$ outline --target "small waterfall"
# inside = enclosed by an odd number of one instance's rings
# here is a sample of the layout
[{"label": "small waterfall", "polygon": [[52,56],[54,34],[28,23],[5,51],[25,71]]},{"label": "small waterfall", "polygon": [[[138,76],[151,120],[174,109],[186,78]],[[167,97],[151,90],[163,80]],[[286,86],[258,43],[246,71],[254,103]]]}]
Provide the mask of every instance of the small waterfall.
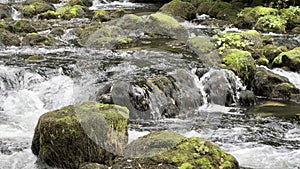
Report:
[{"label": "small waterfall", "polygon": [[12,15],[11,16],[13,20],[20,20],[21,18],[21,14],[22,16],[21,12],[17,11],[16,9],[12,7]]},{"label": "small waterfall", "polygon": [[282,69],[278,68],[276,68],[269,71],[273,71],[272,72],[284,77],[288,78],[288,79],[291,83],[295,85],[296,88],[300,89],[300,74],[296,72],[286,71]]}]

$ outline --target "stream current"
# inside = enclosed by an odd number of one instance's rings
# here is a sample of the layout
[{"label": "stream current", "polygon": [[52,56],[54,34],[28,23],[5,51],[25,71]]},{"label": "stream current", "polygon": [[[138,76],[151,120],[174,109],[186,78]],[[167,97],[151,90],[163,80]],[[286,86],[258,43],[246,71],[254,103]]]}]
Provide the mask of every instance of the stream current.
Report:
[{"label": "stream current", "polygon": [[[90,100],[96,100],[98,90],[109,84],[120,81],[137,82],[161,75],[168,75],[179,69],[192,73],[195,68],[199,66],[198,59],[191,55],[184,53],[175,53],[169,50],[164,50],[158,47],[150,47],[138,50],[134,49],[112,51],[72,47],[0,47],[0,54],[0,169],[37,169],[41,166],[36,164],[37,158],[32,154],[30,147],[35,125],[42,114],[68,105]],[[241,168],[252,169],[300,169],[300,127],[299,118],[271,117],[258,116],[250,113],[241,108],[227,107],[208,102],[205,94],[201,89],[206,85],[206,81],[195,78],[195,83],[203,95],[204,105],[190,112],[182,112],[178,118],[147,121],[132,121],[129,127],[129,142],[152,131],[163,130],[167,129],[176,131],[188,137],[196,136],[210,140],[238,159]],[[211,28],[188,23],[184,23],[190,32],[190,36],[210,36]],[[271,71],[287,77],[299,88],[299,74],[276,69]],[[123,3],[101,5],[98,1],[92,8],[98,9],[109,6],[109,8],[118,6],[127,7],[136,7],[131,3]],[[300,111],[299,106],[291,103],[286,105],[285,111]],[[31,61],[25,59],[33,55],[43,56],[43,60]],[[299,38],[296,34],[292,39],[291,46],[299,46]],[[208,78],[216,70],[212,69],[203,76]],[[279,44],[286,40],[284,36],[277,36]],[[236,77],[236,84],[240,83]],[[144,7],[140,3],[138,7]]]}]

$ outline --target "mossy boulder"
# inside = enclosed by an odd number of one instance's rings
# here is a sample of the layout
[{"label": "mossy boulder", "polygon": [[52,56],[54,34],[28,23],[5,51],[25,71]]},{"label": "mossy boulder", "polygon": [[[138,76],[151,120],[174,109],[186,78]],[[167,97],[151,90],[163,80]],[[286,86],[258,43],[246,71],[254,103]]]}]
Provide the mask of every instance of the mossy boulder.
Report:
[{"label": "mossy boulder", "polygon": [[80,36],[80,42],[83,46],[103,48],[116,49],[129,47],[134,44],[134,40],[138,39],[143,34],[144,22],[142,18],[133,14],[128,14],[120,18],[112,20],[106,23],[101,26],[94,25],[86,27],[82,32]]},{"label": "mossy boulder", "polygon": [[31,148],[33,153],[38,156],[40,160],[44,161],[47,165],[63,168],[77,169],[82,164],[89,162],[94,162],[102,164],[109,164],[114,156],[122,154],[128,139],[127,127],[128,121],[129,113],[127,108],[116,105],[103,104],[94,102],[86,102],[81,104],[68,106],[45,114],[41,116],[36,127]]},{"label": "mossy boulder", "polygon": [[18,46],[20,45],[20,41],[18,36],[14,34],[7,30],[0,28],[0,44],[2,44],[8,46]]},{"label": "mossy boulder", "polygon": [[275,85],[272,91],[271,96],[273,98],[279,98],[285,100],[290,100],[292,96],[292,95],[299,94],[299,89],[298,89],[292,84],[288,82],[284,82],[286,83],[282,83]]},{"label": "mossy boulder", "polygon": [[263,48],[263,55],[268,59],[271,64],[275,58],[281,53],[283,52],[287,52],[288,51],[287,47],[283,46],[276,46],[272,44],[267,44],[269,45],[265,45]]},{"label": "mossy boulder", "polygon": [[247,51],[251,53],[253,58],[257,59],[261,57],[262,53],[261,49],[264,45],[265,44],[264,40],[264,36],[255,30],[250,30],[240,33],[225,33],[218,36],[218,35],[213,36],[213,40],[214,38],[220,54],[224,54],[224,52],[228,49],[238,49]]},{"label": "mossy boulder", "polygon": [[93,1],[91,0],[69,0],[68,3],[69,5],[74,6],[76,5],[85,6],[89,7],[93,5]]},{"label": "mossy boulder", "polygon": [[12,10],[8,5],[0,4],[0,19],[3,19],[11,17],[12,11]]},{"label": "mossy boulder", "polygon": [[281,67],[285,66],[289,68],[294,71],[299,71],[300,69],[300,47],[296,48],[293,48],[295,49],[285,52],[283,52],[276,57],[273,61],[272,63],[273,67]]},{"label": "mossy boulder", "polygon": [[267,7],[259,6],[255,6],[257,7],[250,7],[244,8],[240,13],[239,11],[236,23],[239,27],[247,28],[250,28],[254,26],[260,17],[261,17],[269,15],[276,15],[280,12],[276,9]]},{"label": "mossy boulder", "polygon": [[253,90],[256,95],[265,97],[270,98],[279,98],[288,99],[290,98],[292,94],[296,94],[297,90],[294,85],[292,85],[286,77],[283,77],[261,67],[259,67],[256,74],[255,74],[253,86]]},{"label": "mossy boulder", "polygon": [[187,43],[190,50],[197,54],[199,58],[201,61],[202,62],[211,66],[216,66],[220,65],[221,62],[220,57],[216,48],[215,44],[209,40],[203,37],[195,37],[190,39],[189,39]]},{"label": "mossy boulder", "polygon": [[187,31],[177,20],[170,16],[159,12],[158,12],[148,16],[145,23],[145,29],[144,27],[145,33],[146,33],[150,36],[155,37],[163,37],[177,39],[182,41],[186,41],[188,39],[188,35]]},{"label": "mossy boulder", "polygon": [[35,33],[29,33],[25,35],[23,39],[23,45],[28,45],[33,46],[37,45],[42,46],[51,46],[56,45],[56,41],[55,39],[50,37],[46,35],[43,35]]},{"label": "mossy boulder", "polygon": [[161,12],[175,16],[180,17],[186,20],[190,20],[195,18],[196,16],[196,9],[191,3],[182,1],[180,0],[174,0],[168,3],[163,5],[160,9]]},{"label": "mossy boulder", "polygon": [[56,19],[61,18],[67,20],[74,18],[81,18],[85,16],[87,8],[85,6],[77,5],[72,6],[69,4],[67,4],[55,10],[47,10],[49,11],[42,13],[43,14],[39,15],[39,18],[44,19]]},{"label": "mossy boulder", "polygon": [[202,14],[207,14],[214,18],[227,20],[232,21],[234,21],[239,10],[238,8],[231,5],[230,3],[222,1],[208,1],[200,3],[197,9],[197,13]]},{"label": "mossy boulder", "polygon": [[92,19],[92,21],[96,21],[105,22],[110,20],[111,19],[108,12],[104,10],[97,10],[97,12],[96,10]]},{"label": "mossy boulder", "polygon": [[112,167],[117,169],[126,168],[124,167],[133,168],[137,168],[139,167],[153,169],[157,168],[168,169],[188,169],[186,168],[195,169],[220,168],[239,168],[237,160],[232,156],[226,153],[221,149],[219,147],[204,139],[193,137],[195,138],[186,138],[176,133],[167,131],[163,131],[161,132],[155,132],[143,137],[136,140],[129,144],[125,151],[128,151],[131,156],[130,157],[131,162],[128,162],[127,157],[123,159],[118,159],[116,163]]},{"label": "mossy boulder", "polygon": [[224,68],[231,70],[239,77],[241,78],[242,82],[246,85],[250,85],[253,78],[256,72],[256,68],[255,61],[252,57],[251,53],[249,52],[236,49],[231,49],[233,50],[229,50],[226,55],[222,58],[222,63]]},{"label": "mossy boulder", "polygon": [[45,2],[46,1],[32,0],[28,0],[24,2],[21,10],[23,15],[26,17],[30,17],[30,18],[36,15],[41,13],[46,12],[49,10],[55,10],[54,6],[50,4]]},{"label": "mossy boulder", "polygon": [[22,19],[20,20],[14,21],[11,25],[11,31],[15,32],[16,33],[36,33],[37,31],[35,27],[33,26],[32,21],[31,21],[27,19]]},{"label": "mossy boulder", "polygon": [[243,90],[245,91],[241,91],[239,94],[239,102],[238,100],[239,105],[244,106],[253,106],[257,103],[257,99],[253,91],[247,90]]},{"label": "mossy boulder", "polygon": [[279,16],[273,15],[266,15],[259,18],[254,26],[256,29],[265,32],[272,32],[285,33],[286,31],[286,27],[287,21],[286,19]]}]

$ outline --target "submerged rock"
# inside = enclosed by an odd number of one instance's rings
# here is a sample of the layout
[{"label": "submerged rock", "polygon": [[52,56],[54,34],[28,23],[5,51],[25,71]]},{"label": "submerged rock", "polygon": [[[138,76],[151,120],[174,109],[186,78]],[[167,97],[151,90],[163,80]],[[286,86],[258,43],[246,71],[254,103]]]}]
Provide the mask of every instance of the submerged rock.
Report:
[{"label": "submerged rock", "polygon": [[199,169],[216,168],[225,168],[230,169],[239,168],[237,160],[232,156],[226,153],[217,146],[208,141],[204,139],[198,138],[186,138],[176,133],[169,131],[161,131],[159,132],[155,132],[140,138],[134,141],[127,146],[125,151],[128,156],[125,156],[125,158],[119,158],[112,168],[119,169],[128,168],[167,169],[178,169],[195,168]]},{"label": "submerged rock", "polygon": [[115,105],[104,104],[93,102],[86,102],[81,104],[68,106],[61,109],[49,112],[41,116],[35,130],[31,148],[33,153],[39,157],[44,162],[49,165],[64,168],[77,169],[82,164],[86,162],[96,162],[102,164],[108,164],[112,160],[114,156],[122,154],[127,143],[128,139],[127,126],[129,113],[127,108]]},{"label": "submerged rock", "polygon": [[177,20],[170,16],[159,12],[158,12],[148,16],[145,23],[145,33],[153,37],[164,37],[176,39],[183,41],[186,41],[188,38],[188,33],[186,29],[181,25],[180,24]]}]

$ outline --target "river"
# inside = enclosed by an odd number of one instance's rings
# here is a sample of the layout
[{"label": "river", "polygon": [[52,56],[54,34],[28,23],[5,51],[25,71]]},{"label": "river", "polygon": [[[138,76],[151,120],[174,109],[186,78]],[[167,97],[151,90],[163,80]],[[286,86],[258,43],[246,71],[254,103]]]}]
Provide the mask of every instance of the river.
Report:
[{"label": "river", "polygon": [[[199,64],[197,58],[187,53],[178,53],[163,49],[158,45],[147,48],[122,50],[101,50],[68,46],[60,47],[0,47],[0,169],[38,169],[37,159],[32,153],[30,147],[35,125],[42,114],[52,110],[58,109],[64,106],[90,100],[96,100],[97,91],[108,84],[120,81],[136,82],[160,75],[171,75],[179,69],[192,73]],[[228,107],[211,103],[206,100],[205,92],[202,91],[204,104],[190,112],[185,112],[177,118],[146,121],[133,121],[129,127],[129,142],[152,131],[170,129],[178,132],[188,137],[197,136],[210,140],[237,158],[241,168],[250,169],[300,169],[300,127],[299,118],[287,118],[283,116],[260,116],[244,108]],[[136,4],[124,2],[116,2],[103,4],[96,0],[91,9],[107,8],[112,9],[121,7],[130,9],[137,8],[145,8],[145,4]],[[189,31],[191,37],[199,35],[208,37],[213,28],[189,23],[183,23]],[[271,71],[288,77],[299,89],[299,74],[285,71],[277,68]],[[293,103],[285,103],[284,111],[294,111],[300,113],[300,106]],[[195,78],[195,84],[200,90],[209,82]],[[25,59],[33,55],[43,56],[43,60],[31,61]],[[290,45],[299,46],[299,36],[295,34]],[[278,43],[285,42],[287,38],[282,35],[269,35],[279,38]],[[203,76],[208,77],[216,70],[212,69]],[[240,85],[239,79],[235,78],[237,85]],[[65,36],[68,42],[70,36]],[[5,1],[0,3],[9,3]],[[150,5],[151,10],[154,7]]]}]

